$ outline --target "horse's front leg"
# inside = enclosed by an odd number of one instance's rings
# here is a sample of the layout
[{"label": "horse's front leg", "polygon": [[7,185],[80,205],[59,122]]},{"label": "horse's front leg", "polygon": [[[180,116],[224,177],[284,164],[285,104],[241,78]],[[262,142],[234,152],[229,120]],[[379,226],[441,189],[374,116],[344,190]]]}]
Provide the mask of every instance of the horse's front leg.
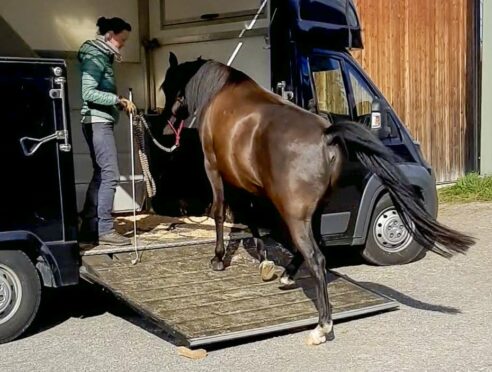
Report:
[{"label": "horse's front leg", "polygon": [[213,198],[212,213],[215,219],[216,231],[216,242],[215,255],[211,261],[212,270],[219,271],[224,270],[224,264],[223,259],[225,252],[223,235],[224,219],[224,190],[223,181],[216,167],[216,162],[206,157],[205,158],[205,169],[213,191]]}]

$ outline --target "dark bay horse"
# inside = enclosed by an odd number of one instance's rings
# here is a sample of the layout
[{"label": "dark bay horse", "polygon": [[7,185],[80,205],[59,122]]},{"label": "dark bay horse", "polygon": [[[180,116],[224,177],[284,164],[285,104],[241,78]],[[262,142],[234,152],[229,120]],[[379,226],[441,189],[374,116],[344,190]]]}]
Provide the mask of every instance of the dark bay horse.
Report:
[{"label": "dark bay horse", "polygon": [[[281,278],[282,282],[290,282],[303,259],[316,281],[319,324],[309,335],[308,344],[319,344],[334,338],[331,310],[328,296],[324,256],[317,245],[312,229],[312,218],[321,198],[335,186],[340,173],[343,157],[354,157],[380,178],[389,193],[405,224],[418,243],[427,249],[446,257],[465,252],[475,242],[472,238],[441,225],[427,213],[420,197],[397,167],[398,159],[367,129],[358,123],[348,122],[332,124],[317,115],[303,109],[262,88],[244,73],[216,61],[200,59],[179,64],[175,55],[171,52],[170,65],[162,86],[166,99],[164,114],[172,123],[195,118],[204,154],[206,172],[213,190],[213,213],[216,224],[216,250],[211,263],[214,270],[223,270],[224,245],[223,238],[224,208],[224,182],[251,193],[266,197],[272,202],[288,228],[292,242],[297,253]],[[257,239],[258,249],[261,259],[265,257],[263,243]]]}]

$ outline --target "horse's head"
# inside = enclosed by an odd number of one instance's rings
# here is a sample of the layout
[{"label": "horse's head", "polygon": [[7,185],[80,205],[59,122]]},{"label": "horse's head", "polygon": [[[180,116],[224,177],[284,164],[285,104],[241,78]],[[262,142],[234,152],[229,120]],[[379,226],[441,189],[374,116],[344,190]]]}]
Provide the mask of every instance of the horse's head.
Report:
[{"label": "horse's head", "polygon": [[200,57],[196,60],[179,64],[176,56],[174,53],[170,52],[169,64],[170,66],[166,72],[164,81],[161,87],[165,96],[165,105],[163,113],[164,117],[170,120],[172,124],[177,121],[186,120],[190,115],[186,102],[185,89],[188,83],[206,61]]}]

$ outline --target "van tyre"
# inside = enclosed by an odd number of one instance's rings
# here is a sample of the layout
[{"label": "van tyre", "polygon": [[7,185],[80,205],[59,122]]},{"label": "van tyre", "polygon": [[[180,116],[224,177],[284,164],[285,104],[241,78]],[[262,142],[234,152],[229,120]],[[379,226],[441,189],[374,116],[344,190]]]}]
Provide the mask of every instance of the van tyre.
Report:
[{"label": "van tyre", "polygon": [[365,246],[362,252],[363,258],[370,263],[381,266],[396,265],[406,264],[420,259],[425,256],[425,250],[414,240],[412,236],[404,226],[397,212],[389,195],[385,194],[379,201],[374,209],[369,227]]},{"label": "van tyre", "polygon": [[0,250],[0,344],[8,342],[13,340],[20,336],[30,325],[34,319],[39,308],[41,297],[41,284],[39,276],[33,264],[29,258],[24,252],[15,250]]}]

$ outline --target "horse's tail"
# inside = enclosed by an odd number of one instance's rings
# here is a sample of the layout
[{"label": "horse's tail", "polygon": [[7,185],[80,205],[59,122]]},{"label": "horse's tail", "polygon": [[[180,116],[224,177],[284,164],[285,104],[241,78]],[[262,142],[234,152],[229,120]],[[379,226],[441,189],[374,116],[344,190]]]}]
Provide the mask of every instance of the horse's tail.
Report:
[{"label": "horse's tail", "polygon": [[415,240],[423,247],[444,257],[449,258],[457,253],[465,253],[475,242],[473,238],[444,226],[437,222],[426,210],[422,200],[415,189],[396,165],[399,159],[368,130],[360,124],[349,122],[335,124],[326,129],[325,133],[329,144],[338,144],[347,156],[355,155],[360,162],[373,173],[378,176],[388,191],[406,227],[412,234]]}]

